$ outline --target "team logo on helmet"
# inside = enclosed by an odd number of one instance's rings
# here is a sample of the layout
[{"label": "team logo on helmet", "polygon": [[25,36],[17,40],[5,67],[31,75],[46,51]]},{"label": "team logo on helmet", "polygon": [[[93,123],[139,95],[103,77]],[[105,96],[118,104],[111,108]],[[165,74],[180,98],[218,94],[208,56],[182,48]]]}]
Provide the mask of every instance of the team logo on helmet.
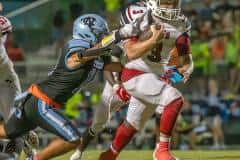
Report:
[{"label": "team logo on helmet", "polygon": [[88,16],[90,17],[86,17],[82,19],[82,23],[83,21],[84,25],[88,25],[90,27],[94,26],[96,23],[96,19],[97,18],[93,17]]}]

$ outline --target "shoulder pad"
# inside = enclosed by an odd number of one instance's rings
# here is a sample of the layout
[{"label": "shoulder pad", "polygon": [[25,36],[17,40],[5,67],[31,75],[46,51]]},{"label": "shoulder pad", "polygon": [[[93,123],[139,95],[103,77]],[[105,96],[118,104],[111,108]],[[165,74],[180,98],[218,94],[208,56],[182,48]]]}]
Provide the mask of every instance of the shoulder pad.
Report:
[{"label": "shoulder pad", "polygon": [[127,24],[132,22],[143,15],[147,10],[146,6],[142,4],[142,6],[140,3],[136,3],[134,4],[133,4],[129,6],[124,10],[122,11],[121,16],[121,24]]},{"label": "shoulder pad", "polygon": [[125,38],[130,38],[139,36],[141,32],[145,31],[148,27],[149,29],[149,24],[152,24],[153,19],[152,19],[151,15],[151,11],[148,10],[145,12],[139,17],[132,22],[128,24],[124,24],[119,30],[119,33],[121,37],[127,39]]},{"label": "shoulder pad", "polygon": [[67,47],[70,53],[71,52],[72,52],[80,50],[87,49],[91,47],[89,42],[86,41],[81,39],[73,39],[69,41],[68,40]]}]

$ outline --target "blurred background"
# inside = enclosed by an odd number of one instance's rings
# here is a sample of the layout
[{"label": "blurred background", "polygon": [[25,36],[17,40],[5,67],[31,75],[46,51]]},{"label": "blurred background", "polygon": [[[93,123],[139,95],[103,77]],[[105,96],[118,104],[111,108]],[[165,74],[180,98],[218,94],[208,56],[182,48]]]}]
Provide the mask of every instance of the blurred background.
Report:
[{"label": "blurred background", "polygon": [[[185,15],[189,17],[192,22],[192,52],[195,65],[195,69],[190,81],[186,84],[177,86],[183,94],[186,99],[182,113],[179,117],[175,130],[173,144],[174,148],[179,149],[196,149],[200,148],[213,149],[226,149],[240,147],[240,49],[240,0],[183,0],[182,10]],[[6,47],[10,58],[14,61],[16,70],[20,77],[23,89],[26,89],[30,83],[46,77],[49,71],[53,68],[58,57],[65,42],[71,39],[72,25],[75,18],[84,13],[97,13],[105,17],[109,23],[111,29],[119,27],[119,11],[136,0],[35,0],[1,0],[0,9],[1,14],[8,17],[12,23],[14,30],[6,42]],[[80,93],[78,93],[69,100],[63,112],[76,123],[81,131],[91,124],[94,108],[98,106],[104,81],[103,76],[100,75],[96,78],[95,83],[83,88]],[[143,129],[134,139],[129,148],[148,149],[154,148],[155,142],[155,116],[147,122]],[[124,106],[119,112],[114,115],[112,120],[108,124],[106,129],[93,143],[92,147],[101,148],[109,144],[119,123],[123,121],[128,106]],[[41,145],[45,146],[53,136],[38,129],[41,139]]]}]

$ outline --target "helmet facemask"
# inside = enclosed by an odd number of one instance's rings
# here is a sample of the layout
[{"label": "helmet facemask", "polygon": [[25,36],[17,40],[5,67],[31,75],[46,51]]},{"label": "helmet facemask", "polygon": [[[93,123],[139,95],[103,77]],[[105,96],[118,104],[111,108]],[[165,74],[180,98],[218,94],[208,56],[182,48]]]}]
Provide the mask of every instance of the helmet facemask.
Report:
[{"label": "helmet facemask", "polygon": [[[147,3],[147,7],[151,10],[152,10],[153,15],[162,19],[171,21],[178,20],[178,18],[180,14],[181,10],[180,6],[181,4],[181,0],[148,0]],[[167,6],[171,6],[171,8],[169,7],[165,7]]]}]

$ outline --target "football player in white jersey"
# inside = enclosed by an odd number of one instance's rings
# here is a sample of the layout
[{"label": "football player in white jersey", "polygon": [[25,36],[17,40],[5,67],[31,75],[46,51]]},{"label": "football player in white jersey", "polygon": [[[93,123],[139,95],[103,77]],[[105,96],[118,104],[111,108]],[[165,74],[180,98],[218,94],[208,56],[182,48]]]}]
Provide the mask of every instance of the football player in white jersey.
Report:
[{"label": "football player in white jersey", "polygon": [[[6,49],[4,45],[7,38],[8,34],[12,32],[12,27],[11,23],[6,17],[2,16],[0,16],[0,75],[1,73],[0,84],[1,88],[0,93],[0,112],[3,118],[3,119],[5,123],[8,119],[11,113],[11,109],[13,108],[14,104],[14,100],[17,95],[21,93],[20,81],[14,69],[14,67],[12,62],[9,58],[7,54]],[[32,149],[32,145],[38,145],[38,139],[37,134],[31,131],[22,138],[17,138],[13,140],[6,144],[6,148],[5,152],[16,152],[16,154],[20,153],[22,146],[27,156],[31,157],[33,153]],[[15,148],[17,149],[12,149]]]},{"label": "football player in white jersey", "polygon": [[[170,55],[174,57],[171,57],[170,59],[170,63],[169,61],[168,65],[175,65],[176,67],[180,67],[179,69],[181,73],[187,71],[190,73],[188,74],[185,73],[184,79],[179,79],[180,81],[182,80],[185,82],[187,81],[193,69],[193,64],[190,52],[185,52],[180,49],[177,50],[176,47],[175,48],[171,50]],[[131,5],[124,10],[121,15],[121,24],[123,25],[131,23],[136,19],[140,17],[147,12],[148,9],[147,8],[145,3],[143,2],[138,2],[136,3]],[[179,77],[175,77],[179,75],[178,74],[177,72],[173,74],[175,76],[167,75],[171,77],[165,77],[166,75],[163,76],[164,80],[166,80],[170,79],[170,82],[176,83],[176,82]],[[72,158],[74,160],[79,158],[76,157],[80,157],[80,152],[78,151],[73,154]],[[156,112],[157,114],[161,114],[162,112],[162,107],[160,106],[161,107],[157,107]],[[99,121],[99,125],[101,122],[102,121]],[[180,55],[178,52],[178,51],[181,53]],[[182,19],[185,20],[186,22],[186,19]],[[184,46],[179,46],[182,47]]]},{"label": "football player in white jersey", "polygon": [[[123,35],[127,37],[133,34],[136,38],[130,38],[124,41],[123,48],[129,60],[122,72],[121,79],[125,88],[132,96],[130,102],[126,120],[118,129],[111,146],[108,150],[100,155],[100,160],[115,160],[119,153],[141,127],[145,121],[153,115],[156,109],[156,107],[161,114],[160,125],[160,133],[159,142],[156,147],[154,154],[154,160],[175,160],[171,153],[169,144],[173,128],[183,103],[183,97],[177,89],[163,81],[158,77],[165,75],[168,71],[167,65],[170,58],[170,51],[176,47],[177,51],[180,55],[186,55],[190,54],[190,42],[188,33],[189,29],[189,24],[186,18],[180,14],[180,0],[148,0],[146,3],[148,9],[141,17],[136,20],[134,25],[128,25],[119,32],[121,36]],[[188,79],[193,70],[193,65],[189,64],[178,69],[185,82]],[[134,12],[138,14],[142,12],[141,10],[135,10]],[[131,18],[130,13],[127,18]],[[156,28],[160,25],[160,29]]]},{"label": "football player in white jersey", "polygon": [[4,121],[7,121],[8,117],[9,117],[11,108],[13,105],[14,97],[20,93],[21,93],[21,89],[19,79],[15,71],[14,70],[12,61],[9,58],[6,51],[4,44],[7,38],[7,35],[12,31],[12,27],[10,22],[6,17],[2,16],[0,16],[0,71],[1,75],[0,82],[1,86],[0,103],[0,111],[4,119]]}]

